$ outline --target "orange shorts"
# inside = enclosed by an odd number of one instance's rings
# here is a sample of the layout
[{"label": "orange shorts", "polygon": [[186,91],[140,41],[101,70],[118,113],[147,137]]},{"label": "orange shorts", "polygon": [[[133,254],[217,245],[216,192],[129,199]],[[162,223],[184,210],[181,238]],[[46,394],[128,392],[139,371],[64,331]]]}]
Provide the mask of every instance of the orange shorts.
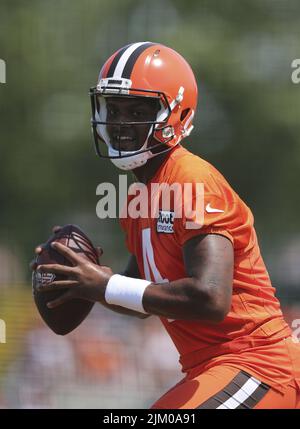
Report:
[{"label": "orange shorts", "polygon": [[294,384],[290,383],[282,394],[275,390],[255,377],[243,370],[238,369],[225,364],[222,364],[211,368],[193,378],[186,377],[171,389],[152,405],[151,409],[245,409],[249,408],[262,409],[272,409],[276,408],[287,409],[291,409],[300,408],[300,392]]}]

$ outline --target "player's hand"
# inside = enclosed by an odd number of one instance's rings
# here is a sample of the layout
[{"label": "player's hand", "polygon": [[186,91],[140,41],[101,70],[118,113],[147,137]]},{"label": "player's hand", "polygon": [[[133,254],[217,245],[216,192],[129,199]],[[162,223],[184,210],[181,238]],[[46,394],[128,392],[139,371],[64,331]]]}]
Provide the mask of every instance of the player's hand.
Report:
[{"label": "player's hand", "polygon": [[[37,267],[37,264],[34,258],[30,263],[29,266],[32,271],[35,271]],[[43,244],[39,244],[35,249],[34,251],[36,255],[38,255],[42,252]],[[55,234],[60,231],[62,227],[60,226],[55,226],[52,228],[52,232]]]},{"label": "player's hand", "polygon": [[[29,266],[32,271],[35,271],[37,267],[37,263],[36,263],[35,259],[30,262]],[[38,255],[42,252],[42,248],[43,244],[41,244],[37,246],[34,251],[36,255]],[[96,247],[96,249],[98,256],[99,261],[100,259],[103,254],[103,249],[100,247]],[[62,228],[62,227],[57,225],[52,228],[53,235],[59,232]]]},{"label": "player's hand", "polygon": [[[53,290],[68,289],[67,292],[57,299],[47,304],[49,308],[54,308],[70,300],[77,298],[83,299],[95,302],[105,302],[104,296],[107,283],[110,278],[113,274],[111,269],[106,266],[100,266],[85,259],[66,246],[60,243],[52,242],[53,248],[65,257],[71,262],[72,266],[68,266],[57,264],[40,265],[36,267],[37,271],[51,273],[66,276],[66,280],[62,280],[54,281],[46,285],[39,287],[38,292]],[[36,253],[40,253],[42,249],[39,245],[36,249]],[[103,252],[99,247],[98,251],[100,256]]]}]

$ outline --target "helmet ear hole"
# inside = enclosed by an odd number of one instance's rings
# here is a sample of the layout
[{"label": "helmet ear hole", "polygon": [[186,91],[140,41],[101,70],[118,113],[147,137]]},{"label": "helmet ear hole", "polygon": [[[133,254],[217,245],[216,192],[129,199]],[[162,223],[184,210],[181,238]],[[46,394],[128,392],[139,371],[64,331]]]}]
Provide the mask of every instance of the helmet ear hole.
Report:
[{"label": "helmet ear hole", "polygon": [[180,119],[182,121],[185,119],[188,114],[190,110],[190,108],[186,108],[188,109],[183,110],[181,114]]}]

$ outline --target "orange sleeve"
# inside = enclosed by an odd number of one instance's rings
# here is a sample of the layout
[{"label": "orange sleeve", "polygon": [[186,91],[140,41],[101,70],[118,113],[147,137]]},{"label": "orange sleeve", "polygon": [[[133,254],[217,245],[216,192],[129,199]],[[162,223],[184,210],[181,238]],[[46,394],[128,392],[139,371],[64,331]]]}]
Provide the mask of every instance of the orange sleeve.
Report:
[{"label": "orange sleeve", "polygon": [[192,197],[181,210],[183,216],[174,219],[174,231],[177,242],[182,246],[186,241],[200,234],[219,234],[225,236],[234,244],[234,230],[242,220],[240,213],[238,201],[233,198],[233,195],[229,195],[224,192],[217,195],[209,191],[209,187],[205,185],[203,195],[198,195],[192,194]]}]

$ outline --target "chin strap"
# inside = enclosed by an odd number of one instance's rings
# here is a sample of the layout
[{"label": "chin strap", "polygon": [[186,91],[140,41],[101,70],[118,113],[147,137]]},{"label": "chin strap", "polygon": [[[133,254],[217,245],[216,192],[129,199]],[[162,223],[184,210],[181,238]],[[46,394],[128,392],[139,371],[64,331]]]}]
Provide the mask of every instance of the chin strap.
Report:
[{"label": "chin strap", "polygon": [[[145,164],[152,155],[149,150],[141,153],[134,154],[130,151],[120,151],[116,150],[110,146],[108,146],[108,154],[113,158],[110,158],[111,162],[117,167],[123,170],[132,170],[141,166]],[[141,149],[142,150],[146,149],[147,143],[147,139],[146,141]],[[121,152],[122,157],[117,158],[120,154]]]}]

